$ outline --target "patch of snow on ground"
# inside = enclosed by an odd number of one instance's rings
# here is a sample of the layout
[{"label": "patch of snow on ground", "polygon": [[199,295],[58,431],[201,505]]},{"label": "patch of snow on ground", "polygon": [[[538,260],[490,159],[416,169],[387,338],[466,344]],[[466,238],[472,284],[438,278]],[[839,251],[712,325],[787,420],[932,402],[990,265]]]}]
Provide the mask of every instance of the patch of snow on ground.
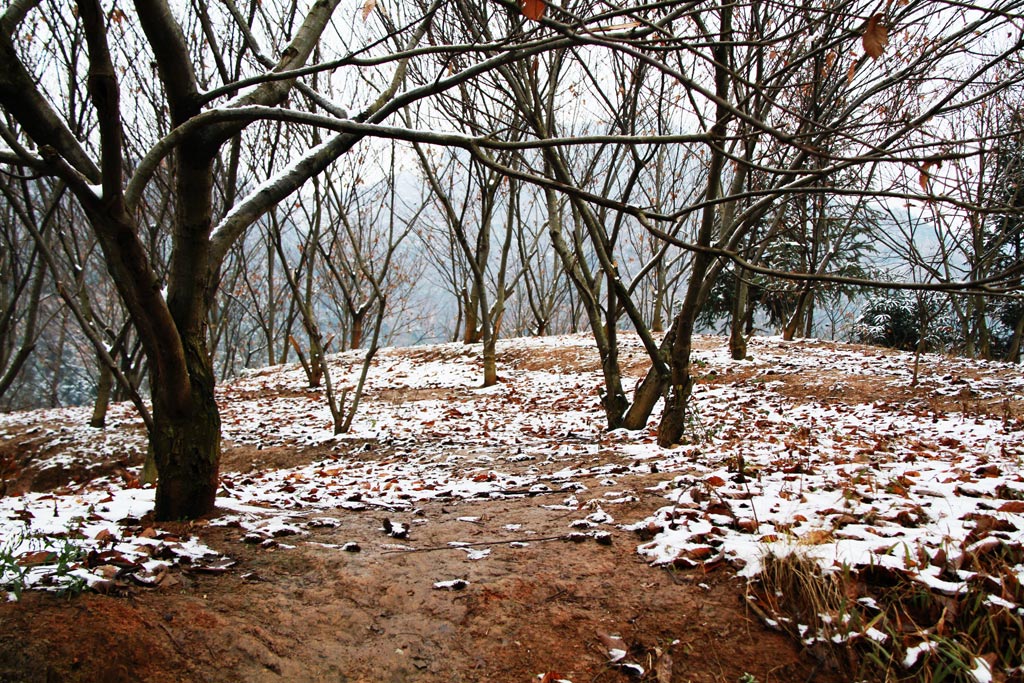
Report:
[{"label": "patch of snow on ground", "polygon": [[[749,360],[731,361],[722,340],[704,340],[695,355],[696,370],[706,378],[693,391],[693,443],[668,450],[656,447],[651,430],[606,432],[599,396],[601,372],[580,370],[571,353],[536,370],[499,364],[501,383],[484,391],[479,348],[453,343],[425,349],[381,350],[369,374],[365,397],[349,434],[335,435],[322,391],[309,389],[298,365],[247,372],[218,391],[226,440],[259,448],[316,446],[323,457],[296,467],[223,473],[217,506],[230,513],[218,523],[236,523],[267,541],[285,533],[300,533],[309,517],[370,509],[413,510],[424,501],[533,496],[550,509],[576,510],[586,489],[580,480],[591,477],[612,490],[589,494],[607,506],[637,500],[618,480],[626,475],[669,474],[655,490],[667,503],[648,519],[616,521],[646,535],[637,551],[653,563],[695,567],[708,562],[729,562],[745,576],[755,576],[765,553],[805,552],[829,569],[877,564],[914,572],[922,583],[945,592],[961,591],[967,578],[920,561],[920,554],[944,553],[951,564],[986,550],[974,545],[988,535],[1006,544],[1024,544],[1024,427],[1020,420],[933,410],[924,401],[891,401],[886,389],[906,389],[913,375],[912,355],[807,341],[795,343],[769,338],[751,340]],[[124,557],[111,557],[141,580],[159,575],[160,567],[151,565],[155,531],[133,522],[152,506],[152,492],[98,480],[75,490],[0,498],[0,544],[13,571],[23,571],[18,559],[67,537],[96,554],[113,550]],[[1024,378],[1004,365],[924,356],[918,394],[992,399],[1024,393]],[[124,429],[88,430],[86,410],[0,416],[0,430],[36,422],[67,425],[67,429],[40,426],[40,435],[69,452],[110,454],[121,448],[141,448],[141,433]],[[583,336],[501,341],[498,353],[527,358],[555,349],[593,356],[592,342]],[[181,539],[164,540],[166,562],[218,562],[208,550]],[[335,387],[353,386],[359,371],[360,351],[330,357]],[[879,393],[868,402],[845,398],[851,383],[869,380]],[[815,399],[787,397],[787,377],[820,388]],[[613,515],[598,506],[579,514],[581,527],[612,522]],[[41,585],[56,570],[39,554],[28,584]],[[623,334],[623,358],[644,354],[637,338]],[[102,580],[104,564],[73,561]],[[130,407],[118,407],[117,419],[131,425]],[[637,378],[623,380],[628,392]]]}]

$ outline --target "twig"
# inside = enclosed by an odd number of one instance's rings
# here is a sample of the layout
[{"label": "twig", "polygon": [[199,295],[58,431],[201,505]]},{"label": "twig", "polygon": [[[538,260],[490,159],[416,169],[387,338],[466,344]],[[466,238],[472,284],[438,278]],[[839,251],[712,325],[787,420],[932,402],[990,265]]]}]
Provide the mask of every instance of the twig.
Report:
[{"label": "twig", "polygon": [[387,550],[383,554],[400,553],[407,553],[424,552],[442,550],[455,550],[468,547],[496,545],[516,543],[539,542],[559,540],[569,540],[569,535],[554,536],[523,539],[518,539],[487,541],[483,541],[468,543],[464,543],[460,542],[456,545],[435,546],[420,548]]}]

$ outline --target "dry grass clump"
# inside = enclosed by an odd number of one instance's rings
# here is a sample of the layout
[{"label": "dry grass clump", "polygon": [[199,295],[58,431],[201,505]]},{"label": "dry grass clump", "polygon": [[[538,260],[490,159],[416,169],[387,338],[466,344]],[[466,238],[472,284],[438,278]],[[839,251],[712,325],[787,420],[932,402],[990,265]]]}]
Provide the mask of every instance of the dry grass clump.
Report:
[{"label": "dry grass clump", "polygon": [[[950,595],[937,591],[916,578],[916,571],[874,565],[853,571],[847,568],[823,572],[819,562],[797,547],[785,555],[768,554],[763,560],[763,570],[751,588],[750,603],[766,621],[797,638],[824,665],[842,670],[852,681],[877,681],[907,683],[1024,683],[1024,593],[1017,574],[1019,548],[1007,544],[997,553],[987,553],[982,564],[973,559],[965,589]],[[947,562],[944,554],[933,558],[922,550],[910,562]],[[957,572],[949,566],[950,577]]]}]

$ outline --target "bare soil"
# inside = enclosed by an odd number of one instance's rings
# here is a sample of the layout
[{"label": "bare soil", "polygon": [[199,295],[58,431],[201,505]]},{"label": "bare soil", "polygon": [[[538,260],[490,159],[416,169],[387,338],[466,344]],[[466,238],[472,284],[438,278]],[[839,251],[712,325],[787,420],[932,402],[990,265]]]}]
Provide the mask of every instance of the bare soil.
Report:
[{"label": "bare soil", "polygon": [[[580,513],[541,507],[560,502],[551,496],[425,504],[416,514],[394,519],[411,524],[410,539],[398,541],[382,534],[384,512],[325,512],[342,523],[334,528],[313,528],[308,536],[279,539],[290,547],[267,548],[240,543],[240,529],[200,525],[195,529],[205,542],[239,560],[229,573],[214,576],[181,574],[176,585],[158,590],[139,590],[123,597],[88,594],[70,599],[28,592],[19,603],[0,605],[0,681],[313,681],[380,682],[529,681],[552,671],[573,682],[636,680],[610,664],[599,633],[620,635],[631,647],[630,658],[650,672],[664,652],[671,658],[671,681],[733,682],[749,671],[760,681],[833,681],[784,636],[766,629],[743,605],[744,585],[725,567],[710,573],[652,569],[635,552],[636,536],[618,531],[608,547],[594,541],[530,540],[564,536],[567,522]],[[630,481],[639,501],[614,509],[621,518],[639,519],[664,503],[662,497],[642,491],[660,476],[653,474]],[[467,560],[467,551],[447,546],[449,542],[481,543],[519,539],[525,546],[493,542],[491,555],[481,561]],[[456,591],[434,589],[434,582],[463,578],[469,585]],[[361,552],[343,552],[338,545],[357,542]]]},{"label": "bare soil", "polygon": [[[181,528],[238,561],[229,571],[214,575],[184,571],[158,589],[139,588],[117,596],[88,593],[70,599],[30,591],[18,602],[0,604],[0,682],[112,681],[183,682],[300,681],[371,682],[547,681],[562,678],[578,683],[638,680],[626,670],[611,663],[600,633],[620,636],[630,647],[628,659],[644,667],[643,679],[660,683],[734,683],[749,673],[761,683],[844,680],[809,657],[793,640],[764,626],[744,603],[745,585],[728,566],[685,571],[648,566],[636,553],[637,535],[616,529],[609,545],[564,540],[567,522],[584,515],[561,506],[566,493],[425,503],[415,513],[339,510],[296,512],[295,521],[309,530],[308,535],[281,538],[267,547],[242,543],[243,530],[202,521]],[[293,466],[323,457],[323,449],[282,445],[267,449],[227,444],[222,465],[226,471]],[[607,508],[622,523],[644,518],[666,503],[664,497],[646,490],[669,476],[653,472],[620,479],[615,487],[631,491],[637,501]],[[503,362],[532,369],[592,369],[594,362],[572,348],[547,355],[504,358]],[[0,466],[6,479],[16,478],[19,465],[28,461],[30,436],[13,434],[0,445]],[[870,378],[835,377],[845,387],[837,401],[874,400]],[[789,395],[828,393],[829,382],[780,374]],[[411,526],[409,539],[392,539],[381,530],[388,517]],[[751,381],[752,371],[701,379],[707,382]],[[491,549],[490,555],[477,562],[451,542],[469,543],[472,550]],[[597,482],[582,481],[590,490],[577,495],[582,507],[601,493]],[[388,449],[371,445],[359,458],[388,458]],[[434,583],[458,579],[467,582],[462,590],[439,590]],[[424,397],[397,393],[380,397],[397,402]],[[643,362],[627,359],[632,374],[643,373]],[[1020,417],[1020,396],[1005,408]],[[347,543],[359,544],[359,553],[341,549]],[[318,526],[321,518],[333,518],[335,526]],[[888,396],[893,400],[912,400],[914,389],[905,396]]]}]

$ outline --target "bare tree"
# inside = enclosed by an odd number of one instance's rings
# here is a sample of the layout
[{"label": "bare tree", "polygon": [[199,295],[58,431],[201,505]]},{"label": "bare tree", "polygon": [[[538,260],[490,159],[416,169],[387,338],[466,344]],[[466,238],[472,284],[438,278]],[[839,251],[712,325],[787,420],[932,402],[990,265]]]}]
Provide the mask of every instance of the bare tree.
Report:
[{"label": "bare tree", "polygon": [[[733,2],[548,5],[541,21],[525,21],[511,0],[417,0],[371,11],[364,24],[334,18],[337,0],[319,0],[306,9],[291,0],[266,0],[240,8],[231,0],[215,4],[197,0],[177,15],[165,0],[136,1],[133,11],[104,12],[98,0],[79,0],[75,12],[55,2],[15,0],[0,17],[1,161],[26,173],[64,183],[86,217],[148,362],[153,406],[152,448],[160,474],[156,514],[161,519],[194,517],[210,510],[216,492],[220,434],[209,329],[228,256],[258,220],[368,136],[457,149],[466,168],[481,169],[484,189],[500,181],[534,187],[543,198],[550,242],[572,284],[572,300],[586,316],[602,357],[608,426],[641,426],[667,391],[658,440],[667,447],[683,438],[692,379],[690,357],[695,320],[724,267],[802,283],[879,284],[833,272],[826,251],[813,253],[794,271],[775,269],[747,239],[756,226],[818,195],[865,198],[863,212],[885,202],[922,202],[997,213],[996,208],[900,183],[899,168],[926,173],[955,153],[946,117],[1021,82],[1019,0],[972,5],[912,0],[880,8],[862,0],[844,0],[822,7]],[[685,290],[663,342],[654,339],[640,284],[678,250],[690,252]],[[991,272],[951,278],[938,271],[902,286],[1012,295],[1021,266],[1002,263]],[[637,330],[652,360],[652,372],[630,403],[619,375],[616,333],[621,323]],[[270,168],[251,162],[276,144],[261,145],[262,125],[318,127],[322,142],[307,150],[282,148]],[[648,192],[665,149],[692,166],[679,176],[688,190],[675,196]],[[480,304],[465,308],[500,316],[501,306],[487,305],[483,251],[454,232],[467,262]],[[663,244],[634,272],[620,260],[640,227]],[[84,52],[53,50],[41,61],[18,27],[29,26],[52,34],[51,46],[84,45]],[[515,210],[488,214],[505,231],[498,242],[511,263]],[[498,111],[471,128],[450,102]],[[146,106],[120,100],[124,84],[152,91]],[[119,64],[152,62],[160,88]],[[419,104],[427,129],[394,120]],[[499,305],[514,277],[493,291]],[[44,26],[38,19],[43,7],[55,18]]]},{"label": "bare tree", "polygon": [[[21,129],[6,129],[4,137],[22,165],[62,179],[81,205],[101,245],[108,268],[141,339],[150,363],[153,415],[150,440],[159,475],[155,513],[159,519],[191,518],[211,510],[216,490],[220,448],[220,422],[213,391],[214,375],[206,335],[209,310],[219,283],[220,268],[231,247],[255,219],[352,146],[360,136],[341,132],[321,147],[295,161],[269,185],[255,189],[215,224],[214,215],[214,179],[220,151],[243,131],[253,114],[190,125],[205,113],[242,111],[249,107],[272,107],[285,101],[296,80],[266,79],[224,107],[207,110],[212,97],[199,86],[195,54],[167,2],[137,3],[134,17],[146,38],[163,87],[174,138],[174,212],[166,296],[139,226],[138,199],[152,172],[173,148],[158,143],[132,168],[123,157],[125,117],[111,43],[112,21],[95,0],[82,0],[76,12],[88,49],[88,91],[98,129],[97,148],[79,141],[67,124],[74,112],[58,110],[41,91],[41,81],[28,70],[15,41],[17,26],[36,2],[14,3],[0,19],[0,103]],[[273,69],[286,72],[303,66],[327,26],[337,1],[317,2],[299,22]],[[22,146],[21,140],[31,141],[38,153]],[[225,93],[239,89],[232,84]]]}]

